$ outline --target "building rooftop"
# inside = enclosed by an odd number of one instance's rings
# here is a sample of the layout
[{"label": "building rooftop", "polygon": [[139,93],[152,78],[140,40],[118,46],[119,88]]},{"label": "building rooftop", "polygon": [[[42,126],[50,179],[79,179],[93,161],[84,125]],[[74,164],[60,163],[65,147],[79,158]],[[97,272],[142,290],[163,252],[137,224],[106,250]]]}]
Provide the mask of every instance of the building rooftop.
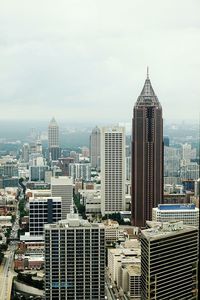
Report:
[{"label": "building rooftop", "polygon": [[73,179],[71,177],[67,176],[57,176],[55,177],[51,177],[51,185],[73,185]]},{"label": "building rooftop", "polygon": [[29,232],[25,232],[25,233],[24,235],[20,235],[20,241],[26,241],[24,242],[29,241],[35,242],[39,241],[43,241],[44,240],[44,236],[42,235],[38,236],[34,236],[30,235],[30,234]]},{"label": "building rooftop", "polygon": [[153,210],[172,211],[177,211],[177,210],[182,212],[183,210],[183,212],[194,211],[196,210],[197,211],[200,209],[196,208],[195,204],[160,204],[159,203],[158,208],[153,208]]},{"label": "building rooftop", "polygon": [[61,202],[62,200],[62,198],[60,197],[35,197],[37,198],[32,197],[30,198],[29,199],[29,203],[30,201],[35,202],[41,202],[39,201],[44,202],[46,202],[50,199],[54,201],[52,202]]},{"label": "building rooftop", "polygon": [[131,265],[127,265],[127,266],[126,268],[129,274],[129,276],[140,276],[141,274],[141,264],[139,263],[137,264]]},{"label": "building rooftop", "polygon": [[190,232],[195,230],[199,230],[197,228],[193,226],[183,225],[183,221],[175,222],[163,222],[146,221],[147,224],[150,228],[142,230],[141,233],[148,241],[156,240],[172,236],[175,236],[184,233]]}]

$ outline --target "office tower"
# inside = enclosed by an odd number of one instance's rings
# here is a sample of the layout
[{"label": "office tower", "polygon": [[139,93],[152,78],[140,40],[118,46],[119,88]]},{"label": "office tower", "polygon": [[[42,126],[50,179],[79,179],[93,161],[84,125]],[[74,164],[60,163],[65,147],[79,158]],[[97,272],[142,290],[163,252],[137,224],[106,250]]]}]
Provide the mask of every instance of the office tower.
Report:
[{"label": "office tower", "polygon": [[168,136],[164,136],[163,140],[164,144],[164,146],[169,147],[169,137]]},{"label": "office tower", "polygon": [[82,146],[81,153],[83,157],[89,157],[90,153],[89,148],[85,146],[83,148]]},{"label": "office tower", "polygon": [[113,213],[125,210],[125,151],[125,127],[112,126],[114,127],[105,127],[101,128],[101,203],[101,209],[102,215]]},{"label": "office tower", "polygon": [[101,150],[100,143],[100,129],[96,126],[92,131],[91,135],[90,136],[90,152],[91,164],[92,168],[94,168],[98,170],[100,170],[100,148]]},{"label": "office tower", "polygon": [[63,158],[59,158],[58,161],[58,166],[62,171],[62,176],[69,176],[69,165],[70,163],[74,163],[75,161],[76,160],[72,157],[61,157]]},{"label": "office tower", "polygon": [[29,169],[29,175],[30,181],[45,181],[45,173],[48,169],[48,166],[30,166]]},{"label": "office tower", "polygon": [[195,189],[194,194],[197,198],[198,197],[200,196],[200,178],[198,178],[195,182]]},{"label": "office tower", "polygon": [[132,220],[134,225],[140,227],[145,227],[145,220],[152,220],[152,208],[157,206],[162,201],[163,193],[163,129],[162,108],[151,84],[148,73],[147,74],[147,78],[141,93],[134,107],[132,125]]},{"label": "office tower", "polygon": [[85,181],[90,181],[91,179],[91,164],[89,163],[70,163],[69,166],[69,175],[73,178],[74,182],[76,179],[81,179]]},{"label": "office tower", "polygon": [[27,143],[25,143],[22,148],[22,161],[26,163],[30,162],[29,161],[29,144]]},{"label": "office tower", "polygon": [[181,165],[180,170],[180,178],[183,180],[190,179],[197,180],[199,177],[200,172],[199,174],[199,172],[200,168],[198,163],[196,162],[189,162],[185,164],[183,164]]},{"label": "office tower", "polygon": [[7,161],[1,165],[0,166],[0,176],[11,177],[17,177],[18,175],[19,170],[18,166],[17,161],[13,161],[15,160],[11,161]]},{"label": "office tower", "polygon": [[43,235],[44,233],[44,224],[53,223],[55,223],[61,220],[61,206],[62,202],[61,197],[44,197],[40,198],[30,198],[29,201],[29,227],[30,235]]},{"label": "office tower", "polygon": [[180,174],[180,162],[181,158],[180,154],[180,150],[176,148],[164,146],[164,176],[167,177],[178,177]]},{"label": "office tower", "polygon": [[195,159],[196,157],[196,150],[194,147],[193,150],[191,144],[185,143],[186,144],[182,144],[182,150],[181,148],[182,152],[181,150],[182,154],[182,160],[186,161],[186,163],[188,163],[192,160],[190,159]]},{"label": "office tower", "polygon": [[70,211],[70,206],[72,202],[73,194],[73,182],[72,178],[65,176],[59,176],[57,177],[51,177],[51,188],[52,196],[55,197],[61,197],[62,199],[62,219],[66,219],[67,215]]},{"label": "office tower", "polygon": [[152,216],[152,220],[156,222],[162,222],[179,221],[183,221],[184,226],[185,225],[189,225],[198,227],[199,225],[199,210],[200,209],[196,208],[195,204],[159,204],[157,208],[153,208]]},{"label": "office tower", "polygon": [[198,277],[197,273],[198,263],[198,229],[192,226],[183,225],[183,222],[171,223],[157,223],[153,222],[154,224],[152,228],[141,231],[141,297],[142,300],[167,300],[172,299],[181,300],[198,299]]},{"label": "office tower", "polygon": [[57,299],[64,300],[105,300],[105,294],[105,232],[103,224],[99,224],[89,223],[88,221],[79,219],[78,214],[69,214],[66,220],[61,220],[58,224],[50,225],[51,224],[45,225],[45,300],[52,300]]},{"label": "office tower", "polygon": [[36,152],[42,154],[42,144],[40,138],[38,138],[36,142]]},{"label": "office tower", "polygon": [[131,157],[126,157],[126,180],[129,181],[131,180]]},{"label": "office tower", "polygon": [[60,151],[61,153],[59,146],[59,127],[55,119],[56,118],[52,118],[52,119],[49,124],[48,129],[48,141],[49,155],[51,160],[58,160],[58,159],[60,156]]}]

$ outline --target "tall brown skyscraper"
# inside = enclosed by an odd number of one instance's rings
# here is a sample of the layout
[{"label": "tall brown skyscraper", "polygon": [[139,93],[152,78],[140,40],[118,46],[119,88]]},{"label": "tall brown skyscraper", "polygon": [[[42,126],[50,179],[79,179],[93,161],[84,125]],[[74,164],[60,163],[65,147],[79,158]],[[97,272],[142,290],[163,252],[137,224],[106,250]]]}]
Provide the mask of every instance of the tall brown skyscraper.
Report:
[{"label": "tall brown skyscraper", "polygon": [[134,225],[140,227],[144,227],[146,220],[152,220],[152,208],[155,207],[160,203],[162,203],[163,191],[163,129],[162,108],[156,95],[153,89],[149,77],[147,70],[147,77],[141,93],[134,107],[132,125],[132,220]]}]

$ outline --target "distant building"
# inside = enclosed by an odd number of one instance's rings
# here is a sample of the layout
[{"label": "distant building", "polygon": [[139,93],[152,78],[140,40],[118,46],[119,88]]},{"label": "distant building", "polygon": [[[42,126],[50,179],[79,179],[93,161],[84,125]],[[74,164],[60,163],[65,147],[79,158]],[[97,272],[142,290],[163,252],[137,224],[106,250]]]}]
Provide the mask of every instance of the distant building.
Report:
[{"label": "distant building", "polygon": [[185,164],[181,166],[180,171],[180,177],[183,179],[181,180],[190,179],[197,180],[199,177],[199,170],[200,170],[199,166],[197,162],[192,162]]},{"label": "distant building", "polygon": [[91,179],[91,164],[89,163],[70,163],[69,166],[69,175],[73,178],[74,182],[76,179],[81,179],[85,181],[90,181]]},{"label": "distant building", "polygon": [[141,293],[141,300],[151,300],[158,299],[162,300],[177,299],[198,299],[198,276],[197,272],[198,266],[198,229],[192,226],[183,225],[183,222],[160,223],[152,222],[148,222],[151,228],[141,231]]},{"label": "distant building", "polygon": [[59,176],[57,177],[51,177],[51,186],[52,196],[55,197],[61,197],[62,199],[62,219],[66,219],[67,215],[70,211],[70,207],[72,202],[73,196],[73,182],[72,178],[65,176]]},{"label": "distant building", "polygon": [[61,154],[61,148],[57,147],[53,147],[49,148],[49,154],[50,158],[52,161],[56,161],[60,158]]},{"label": "distant building", "polygon": [[102,215],[113,213],[125,210],[125,127],[105,127],[101,128],[101,207],[101,211]]},{"label": "distant building", "polygon": [[191,144],[186,143],[182,145],[182,160],[184,160],[188,163],[192,160],[190,159],[195,159],[196,157],[196,149],[194,148],[192,148]]},{"label": "distant building", "polygon": [[0,176],[11,177],[17,177],[18,175],[18,165],[16,161],[12,161],[10,162],[6,162],[0,165]]},{"label": "distant building", "polygon": [[168,136],[164,136],[163,138],[164,142],[164,146],[170,147],[169,146],[169,137]]},{"label": "distant building", "polygon": [[52,119],[49,124],[48,129],[48,144],[50,159],[53,160],[58,160],[58,159],[60,156],[59,139],[59,127],[55,119],[56,118],[52,118]]},{"label": "distant building", "polygon": [[104,226],[101,224],[92,224],[84,220],[80,220],[77,214],[69,214],[66,220],[62,221],[55,225],[45,225],[45,299],[48,300],[58,299],[79,300],[87,299],[98,300],[105,300],[105,237]]},{"label": "distant building", "polygon": [[158,205],[158,207],[157,208],[153,208],[152,216],[153,216],[152,220],[158,222],[164,222],[179,221],[183,221],[184,224],[198,227],[199,225],[199,209],[194,206],[196,205],[192,204],[164,204],[162,205]]},{"label": "distant building", "polygon": [[194,192],[196,197],[200,196],[200,178],[198,178],[195,182],[195,192]]},{"label": "distant building", "polygon": [[180,161],[181,157],[180,154],[180,150],[176,148],[170,147],[166,147],[165,145],[164,150],[164,176],[167,177],[179,177],[180,175]]},{"label": "distant building", "polygon": [[71,164],[75,162],[75,159],[72,157],[61,157],[63,158],[59,158],[58,161],[58,165],[59,167],[62,171],[62,176],[68,176],[70,175],[69,170],[69,164]]},{"label": "distant building", "polygon": [[131,157],[126,157],[126,180],[129,181],[131,180]]},{"label": "distant building", "polygon": [[89,148],[85,146],[83,148],[82,146],[81,152],[83,157],[89,157],[90,153]]},{"label": "distant building", "polygon": [[30,162],[29,161],[29,144],[27,143],[25,143],[22,148],[22,161],[26,163]]},{"label": "distant building", "polygon": [[100,128],[96,127],[92,130],[92,132],[90,136],[90,154],[91,164],[92,168],[96,168],[94,169],[100,170],[100,148],[101,150],[100,143]]},{"label": "distant building", "polygon": [[45,181],[45,173],[48,169],[48,166],[31,166],[29,167],[30,181]]},{"label": "distant building", "polygon": [[44,224],[52,223],[56,223],[57,221],[61,220],[61,210],[62,202],[61,197],[49,197],[47,198],[30,198],[29,201],[29,229],[30,235],[43,235],[44,233]]}]

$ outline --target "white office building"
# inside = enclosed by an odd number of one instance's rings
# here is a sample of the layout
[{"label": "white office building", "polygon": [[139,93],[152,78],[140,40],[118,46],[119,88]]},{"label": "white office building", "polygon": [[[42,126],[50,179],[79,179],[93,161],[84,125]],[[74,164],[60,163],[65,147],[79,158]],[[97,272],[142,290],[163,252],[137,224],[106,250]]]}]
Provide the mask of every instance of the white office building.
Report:
[{"label": "white office building", "polygon": [[65,176],[58,176],[56,177],[51,177],[51,188],[52,196],[55,197],[61,197],[62,199],[62,219],[66,219],[67,215],[70,211],[70,206],[72,202],[73,194],[73,181],[71,177]]},{"label": "white office building", "polygon": [[125,210],[125,151],[125,128],[116,126],[117,127],[105,127],[101,128],[101,211],[102,215],[113,213]]},{"label": "white office building", "polygon": [[49,148],[59,147],[59,127],[55,119],[56,118],[52,118],[52,119],[49,124],[48,129],[48,144]]},{"label": "white office building", "polygon": [[157,208],[153,208],[152,213],[152,220],[158,222],[164,222],[179,221],[183,221],[184,225],[189,225],[198,227],[199,225],[199,208],[195,207],[195,204],[159,204]]}]

